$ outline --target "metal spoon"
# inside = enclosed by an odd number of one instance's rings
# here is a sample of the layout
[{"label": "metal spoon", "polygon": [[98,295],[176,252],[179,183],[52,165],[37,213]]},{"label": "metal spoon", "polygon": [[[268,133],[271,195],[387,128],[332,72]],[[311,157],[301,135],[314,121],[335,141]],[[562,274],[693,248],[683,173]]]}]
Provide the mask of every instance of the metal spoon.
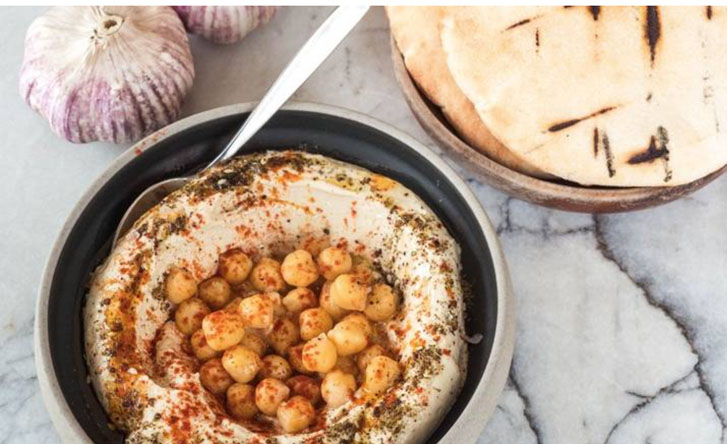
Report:
[{"label": "metal spoon", "polygon": [[[205,169],[234,156],[240,149],[284,104],[302,84],[326,59],[362,18],[370,6],[340,6],[330,15],[308,40],[285,68],[225,148]],[[142,192],[131,205],[123,216],[114,236],[113,242],[114,246],[121,235],[125,233],[141,215],[158,203],[170,193],[180,188],[189,181],[191,177],[177,177],[154,184]]]}]

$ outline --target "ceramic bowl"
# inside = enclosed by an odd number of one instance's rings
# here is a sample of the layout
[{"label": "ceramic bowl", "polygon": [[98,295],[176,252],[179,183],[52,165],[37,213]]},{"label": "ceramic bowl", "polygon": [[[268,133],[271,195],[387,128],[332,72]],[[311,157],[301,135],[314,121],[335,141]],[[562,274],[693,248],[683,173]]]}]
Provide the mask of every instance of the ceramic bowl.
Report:
[{"label": "ceramic bowl", "polygon": [[646,208],[669,202],[684,196],[704,186],[718,177],[727,170],[727,166],[693,182],[675,187],[633,187],[627,188],[584,186],[563,180],[545,180],[523,174],[498,163],[465,142],[459,137],[444,117],[439,108],[434,104],[420,91],[406,69],[402,55],[392,37],[391,48],[395,76],[414,115],[426,132],[450,155],[471,173],[482,181],[501,190],[514,197],[540,205],[563,210],[580,212],[599,213],[621,212]]},{"label": "ceramic bowl", "polygon": [[[297,148],[356,164],[398,180],[423,198],[445,223],[462,248],[463,274],[474,290],[467,325],[468,334],[482,333],[484,340],[469,347],[468,375],[462,392],[429,442],[469,443],[476,440],[494,408],[505,383],[511,360],[514,340],[514,309],[507,268],[493,227],[473,194],[450,167],[422,144],[392,127],[364,115],[333,107],[310,104],[292,104],[276,115],[246,147],[244,151]],[[111,238],[122,214],[139,193],[154,182],[196,170],[209,162],[236,130],[252,108],[252,104],[241,104],[216,109],[186,118],[147,137],[116,159],[83,196],[68,218],[52,250],[45,269],[36,311],[35,338],[36,363],[43,397],[56,429],[66,442],[122,443],[123,435],[109,427],[107,416],[88,381],[88,371],[84,360],[82,310],[88,281],[92,272],[109,253]]]}]

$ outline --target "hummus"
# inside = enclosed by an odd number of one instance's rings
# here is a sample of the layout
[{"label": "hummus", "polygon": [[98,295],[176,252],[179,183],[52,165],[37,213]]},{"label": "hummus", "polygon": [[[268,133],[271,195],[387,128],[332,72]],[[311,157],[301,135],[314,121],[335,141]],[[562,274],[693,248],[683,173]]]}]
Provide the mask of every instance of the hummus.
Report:
[{"label": "hummus", "polygon": [[[458,246],[436,215],[414,193],[393,180],[352,165],[303,152],[288,151],[247,155],[208,170],[144,215],[122,239],[93,276],[85,309],[85,346],[91,381],[114,426],[127,432],[127,442],[263,442],[267,443],[358,442],[422,443],[442,420],[462,387],[466,371],[466,349],[464,341],[464,315]],[[279,256],[321,242],[342,246],[373,263],[402,297],[398,314],[383,325],[388,340],[398,358],[402,376],[392,388],[379,395],[360,394],[337,408],[323,409],[314,425],[296,434],[283,434],[235,420],[227,414],[222,404],[200,384],[199,363],[169,321],[173,308],[163,295],[164,274],[172,267],[185,267],[199,282],[216,273],[218,254],[236,247],[254,258]]]}]

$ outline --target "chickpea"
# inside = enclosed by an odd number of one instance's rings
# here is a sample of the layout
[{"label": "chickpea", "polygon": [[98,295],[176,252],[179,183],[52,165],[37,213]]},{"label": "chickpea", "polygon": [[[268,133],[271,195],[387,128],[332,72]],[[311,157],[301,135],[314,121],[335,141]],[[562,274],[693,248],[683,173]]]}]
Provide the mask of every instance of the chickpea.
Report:
[{"label": "chickpea", "polygon": [[338,354],[344,356],[353,355],[363,350],[368,344],[368,338],[365,330],[358,322],[344,319],[335,326],[332,330],[328,332],[328,336],[335,345]]},{"label": "chickpea", "polygon": [[326,280],[332,280],[342,273],[347,273],[351,270],[352,264],[352,258],[344,249],[336,247],[330,247],[325,249],[318,255],[317,262],[320,272]]},{"label": "chickpea", "polygon": [[173,267],[168,273],[164,281],[164,287],[166,296],[169,301],[173,303],[178,304],[185,300],[190,298],[196,294],[197,290],[197,285],[195,280],[191,273],[182,268]]},{"label": "chickpea", "polygon": [[372,358],[366,367],[364,374],[364,378],[362,386],[365,391],[369,393],[376,394],[383,392],[393,385],[400,374],[400,369],[397,361],[383,355]]},{"label": "chickpea", "polygon": [[242,284],[232,287],[232,296],[238,298],[242,299],[255,294],[260,293],[253,285],[249,280],[245,280]]},{"label": "chickpea", "polygon": [[378,284],[373,287],[372,292],[367,299],[366,306],[363,313],[370,319],[378,322],[385,321],[393,317],[397,309],[397,298],[391,287],[385,284]]},{"label": "chickpea", "polygon": [[239,344],[248,348],[254,351],[260,356],[264,355],[265,351],[266,351],[268,346],[264,339],[256,333],[246,332],[245,336],[242,339]]},{"label": "chickpea", "polygon": [[263,292],[276,291],[282,291],[285,287],[285,282],[280,270],[280,263],[274,259],[268,258],[262,258],[259,262],[252,270],[250,277],[251,282],[256,289]]},{"label": "chickpea", "polygon": [[216,310],[223,308],[231,300],[231,289],[227,281],[220,277],[216,276],[203,281],[199,286],[199,297],[211,307]]},{"label": "chickpea", "polygon": [[232,249],[220,255],[219,258],[218,273],[228,282],[234,286],[242,284],[247,279],[252,267],[252,260],[244,253],[238,249]]},{"label": "chickpea", "polygon": [[288,353],[288,360],[291,366],[296,372],[301,373],[309,373],[309,371],[305,368],[303,364],[302,353],[304,344],[300,344],[289,348]]},{"label": "chickpea", "polygon": [[190,344],[193,352],[197,358],[201,361],[206,361],[213,358],[219,356],[220,352],[213,349],[209,346],[205,338],[204,332],[200,329],[193,333],[190,339]]},{"label": "chickpea", "polygon": [[288,379],[286,383],[290,388],[293,395],[303,396],[307,399],[314,405],[318,403],[321,399],[320,384],[314,379],[308,376],[302,375],[297,375]]},{"label": "chickpea", "polygon": [[231,299],[223,309],[225,311],[231,311],[237,313],[238,313],[239,309],[239,306],[240,302],[244,299],[241,297],[233,297],[235,298]]},{"label": "chickpea", "polygon": [[306,309],[315,307],[317,304],[317,299],[314,293],[309,288],[299,287],[287,293],[287,295],[282,299],[283,306],[290,312],[296,314],[301,312]]},{"label": "chickpea", "polygon": [[299,315],[300,337],[305,341],[312,339],[322,333],[325,333],[333,327],[333,321],[330,315],[322,308],[311,308],[304,311]]},{"label": "chickpea", "polygon": [[344,309],[351,310],[362,311],[366,308],[367,288],[359,282],[355,276],[351,274],[341,274],[331,283],[330,291],[331,301],[336,305]]},{"label": "chickpea", "polygon": [[268,341],[278,355],[282,355],[286,353],[288,349],[299,341],[299,334],[298,327],[289,318],[282,318],[274,322],[272,331],[268,335]]},{"label": "chickpea", "polygon": [[237,344],[241,341],[245,334],[242,318],[238,313],[219,310],[209,314],[203,319],[202,326],[203,331],[208,344],[212,349],[220,351],[231,347]]},{"label": "chickpea", "polygon": [[272,300],[262,295],[258,294],[249,297],[242,300],[239,305],[239,310],[246,327],[265,329],[269,328],[273,324],[274,310],[274,305]]},{"label": "chickpea", "polygon": [[308,371],[319,372],[327,372],[336,366],[337,358],[337,354],[336,347],[332,341],[327,338],[325,334],[321,334],[307,342],[304,346],[302,352],[302,359],[303,365]]},{"label": "chickpea", "polygon": [[255,389],[252,385],[241,383],[234,383],[227,389],[226,396],[226,404],[227,410],[235,419],[250,419],[256,415],[258,411],[255,401]]},{"label": "chickpea", "polygon": [[267,292],[262,294],[263,297],[269,300],[273,307],[274,317],[281,317],[287,314],[287,310],[283,305],[281,295],[277,292]]},{"label": "chickpea", "polygon": [[239,345],[225,351],[221,360],[223,366],[236,382],[246,383],[254,379],[262,366],[262,361],[259,355],[249,348]]},{"label": "chickpea", "polygon": [[276,414],[280,424],[284,431],[288,433],[296,433],[308,427],[312,422],[315,416],[315,411],[309,400],[301,396],[295,396],[290,399],[281,403]]},{"label": "chickpea", "polygon": [[343,372],[340,370],[334,370],[325,376],[321,384],[321,394],[328,407],[335,408],[342,405],[351,399],[356,389],[356,382],[354,376]]},{"label": "chickpea", "polygon": [[364,314],[360,313],[351,313],[343,318],[342,322],[351,322],[357,324],[364,332],[367,337],[372,336],[373,332],[373,328],[369,320]]},{"label": "chickpea", "polygon": [[363,284],[369,286],[374,282],[376,276],[370,266],[365,263],[360,263],[352,267],[351,273]]},{"label": "chickpea", "polygon": [[263,378],[274,378],[283,381],[285,381],[292,376],[292,370],[290,365],[286,359],[280,356],[271,354],[266,356],[262,360],[262,364],[261,374]]},{"label": "chickpea", "polygon": [[343,371],[345,373],[350,374],[356,376],[359,372],[356,362],[353,356],[343,356],[339,355],[337,360],[336,369]]},{"label": "chickpea", "polygon": [[385,349],[381,346],[377,344],[373,344],[362,351],[358,354],[356,359],[358,368],[362,374],[364,373],[366,368],[370,362],[374,357],[387,355]]},{"label": "chickpea", "polygon": [[177,308],[175,314],[175,323],[177,327],[184,335],[188,336],[201,328],[203,320],[211,311],[203,301],[198,298],[194,297],[181,302]]},{"label": "chickpea", "polygon": [[286,384],[279,380],[274,378],[265,378],[257,386],[255,390],[255,401],[256,405],[261,412],[269,416],[274,416],[276,413],[280,404],[288,398],[290,393],[290,389]]},{"label": "chickpea", "polygon": [[313,258],[309,252],[304,250],[296,250],[285,257],[281,266],[281,273],[285,281],[290,285],[298,287],[305,287],[311,284],[317,280],[319,276],[318,270]]},{"label": "chickpea", "polygon": [[331,282],[327,282],[321,287],[320,300],[320,306],[326,310],[331,316],[333,320],[337,321],[343,318],[347,313],[348,315],[348,310],[343,309],[334,303],[331,299],[330,290],[331,286]]},{"label": "chickpea", "polygon": [[303,249],[309,252],[313,257],[317,257],[323,249],[327,248],[330,244],[330,236],[323,236],[309,235],[304,238],[298,243],[298,248]]},{"label": "chickpea", "polygon": [[230,375],[224,368],[220,359],[215,358],[207,361],[200,367],[199,374],[201,384],[214,395],[219,396],[223,395],[226,391],[234,382],[234,381]]}]

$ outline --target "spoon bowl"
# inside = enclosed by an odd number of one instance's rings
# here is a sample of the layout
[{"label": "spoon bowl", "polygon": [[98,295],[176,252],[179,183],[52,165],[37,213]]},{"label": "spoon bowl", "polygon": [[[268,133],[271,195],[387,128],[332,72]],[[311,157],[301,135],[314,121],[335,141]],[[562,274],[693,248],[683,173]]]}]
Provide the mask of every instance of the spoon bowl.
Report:
[{"label": "spoon bowl", "polygon": [[189,178],[185,177],[177,177],[162,181],[151,186],[142,192],[132,203],[124,214],[118,226],[113,238],[114,246],[122,235],[126,233],[143,214],[156,205],[169,194],[181,188],[188,182]]}]

